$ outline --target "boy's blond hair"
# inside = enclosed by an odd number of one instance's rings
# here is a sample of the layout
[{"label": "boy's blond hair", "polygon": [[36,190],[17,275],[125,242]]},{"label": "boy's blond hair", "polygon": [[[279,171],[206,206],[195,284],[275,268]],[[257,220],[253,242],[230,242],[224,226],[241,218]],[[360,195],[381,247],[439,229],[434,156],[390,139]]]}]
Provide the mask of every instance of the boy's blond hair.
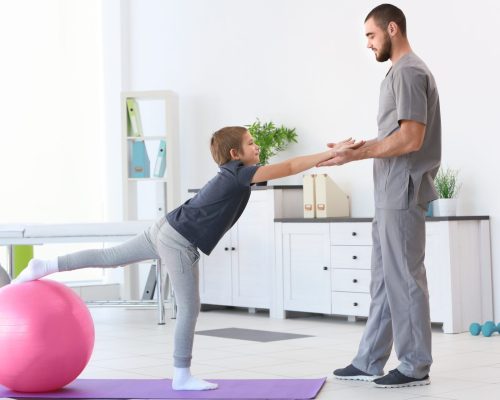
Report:
[{"label": "boy's blond hair", "polygon": [[239,126],[233,126],[229,127],[225,127],[215,132],[212,136],[210,144],[210,150],[215,161],[218,165],[222,165],[232,160],[230,150],[234,149],[240,152],[242,148],[243,135],[247,132],[246,128]]}]

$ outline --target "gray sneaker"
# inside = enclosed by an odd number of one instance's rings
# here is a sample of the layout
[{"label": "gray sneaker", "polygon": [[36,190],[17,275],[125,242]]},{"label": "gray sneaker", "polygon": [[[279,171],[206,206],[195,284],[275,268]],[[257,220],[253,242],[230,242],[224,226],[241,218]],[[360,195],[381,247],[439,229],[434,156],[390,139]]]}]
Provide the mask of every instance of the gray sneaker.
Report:
[{"label": "gray sneaker", "polygon": [[358,369],[351,364],[349,364],[346,368],[336,369],[333,373],[334,377],[338,379],[345,380],[352,380],[367,381],[369,382],[375,380],[373,379],[381,378],[381,376],[373,375],[364,372]]},{"label": "gray sneaker", "polygon": [[429,374],[422,378],[415,378],[409,377],[403,374],[396,369],[390,371],[387,375],[373,381],[377,387],[382,388],[397,388],[415,386],[421,386],[430,384]]}]

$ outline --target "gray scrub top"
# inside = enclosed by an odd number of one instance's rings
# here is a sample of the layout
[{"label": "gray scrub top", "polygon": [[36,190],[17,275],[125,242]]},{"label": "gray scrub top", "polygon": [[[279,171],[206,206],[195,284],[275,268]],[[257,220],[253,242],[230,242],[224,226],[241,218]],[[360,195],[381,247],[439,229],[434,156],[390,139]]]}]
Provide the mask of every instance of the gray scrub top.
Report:
[{"label": "gray scrub top", "polygon": [[376,208],[389,209],[407,209],[410,204],[418,204],[426,208],[428,202],[438,198],[433,181],[440,166],[441,154],[441,124],[439,98],[438,92],[434,78],[427,66],[418,56],[411,52],[402,57],[389,71],[381,84],[378,119],[378,140],[385,138],[400,128],[400,120],[413,120],[426,125],[424,141],[420,150],[397,157],[375,159],[373,168],[374,174],[375,204]]}]

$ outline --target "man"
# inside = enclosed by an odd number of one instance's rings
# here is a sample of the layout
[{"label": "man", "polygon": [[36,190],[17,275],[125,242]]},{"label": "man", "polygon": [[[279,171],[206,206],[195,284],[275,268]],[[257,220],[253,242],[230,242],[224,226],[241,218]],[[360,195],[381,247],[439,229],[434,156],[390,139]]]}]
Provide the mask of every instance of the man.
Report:
[{"label": "man", "polygon": [[[424,263],[425,245],[425,212],[428,202],[437,198],[433,181],[440,165],[441,151],[441,130],[439,98],[434,78],[422,60],[413,53],[406,35],[406,21],[403,12],[393,5],[383,4],[373,9],[365,19],[365,32],[367,39],[367,47],[375,53],[376,60],[380,62],[391,61],[392,65],[381,85],[378,119],[378,137],[357,149],[336,150],[334,157],[319,166],[344,164],[352,161],[370,158],[374,160],[375,215],[372,228],[373,243],[371,284],[370,289],[372,299],[367,323],[357,354],[349,366],[334,371],[334,376],[340,379],[373,381],[378,387],[404,387],[430,384],[429,372],[432,361],[431,350],[431,333],[428,292]],[[400,362],[399,366],[384,376],[383,369],[390,355],[393,341],[396,353]]]}]

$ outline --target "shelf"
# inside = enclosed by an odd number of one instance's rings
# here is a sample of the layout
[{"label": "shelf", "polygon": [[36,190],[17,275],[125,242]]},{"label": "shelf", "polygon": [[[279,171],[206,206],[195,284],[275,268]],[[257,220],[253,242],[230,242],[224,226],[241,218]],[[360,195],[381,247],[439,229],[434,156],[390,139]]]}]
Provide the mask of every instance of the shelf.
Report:
[{"label": "shelf", "polygon": [[156,136],[149,135],[147,136],[139,137],[127,136],[127,140],[133,141],[156,140],[165,140],[166,135],[162,135]]},{"label": "shelf", "polygon": [[129,176],[128,180],[131,181],[152,181],[163,182],[167,182],[167,178],[164,177],[160,178],[156,177],[144,178],[130,178]]}]

